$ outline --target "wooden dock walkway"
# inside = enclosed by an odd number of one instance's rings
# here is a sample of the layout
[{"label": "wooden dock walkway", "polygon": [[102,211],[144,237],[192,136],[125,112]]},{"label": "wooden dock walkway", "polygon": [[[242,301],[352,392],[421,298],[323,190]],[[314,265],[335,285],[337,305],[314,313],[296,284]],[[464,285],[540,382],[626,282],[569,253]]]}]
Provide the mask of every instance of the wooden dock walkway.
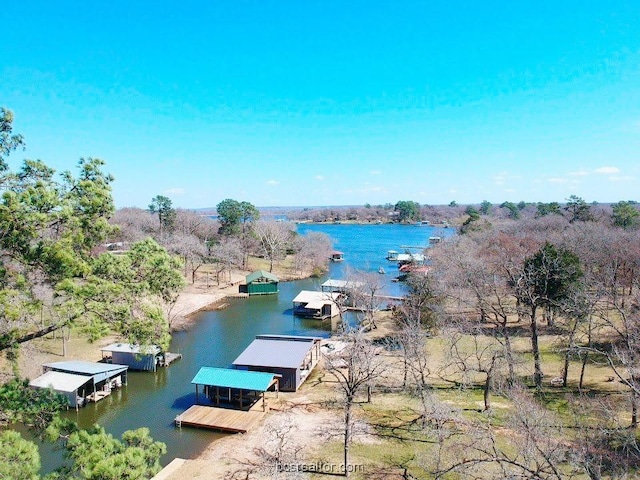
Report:
[{"label": "wooden dock walkway", "polygon": [[263,416],[264,412],[252,410],[246,411],[198,405],[194,405],[174,419],[177,427],[188,426],[206,428],[235,433],[244,433],[256,424]]},{"label": "wooden dock walkway", "polygon": [[160,364],[160,366],[166,367],[168,366],[175,361],[180,359],[182,358],[182,354],[181,353],[177,353],[165,352],[163,359]]}]

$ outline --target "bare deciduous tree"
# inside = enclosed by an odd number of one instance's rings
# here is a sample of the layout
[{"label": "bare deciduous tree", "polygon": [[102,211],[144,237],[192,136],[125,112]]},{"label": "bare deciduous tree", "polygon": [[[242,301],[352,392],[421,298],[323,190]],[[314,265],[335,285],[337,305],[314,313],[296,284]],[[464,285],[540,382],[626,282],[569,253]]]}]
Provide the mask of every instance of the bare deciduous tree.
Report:
[{"label": "bare deciduous tree", "polygon": [[482,382],[484,408],[485,412],[491,408],[490,393],[496,377],[500,374],[500,370],[505,361],[505,348],[493,336],[487,335],[484,329],[476,323],[472,322],[457,321],[451,323],[444,333],[447,345],[446,366],[451,366],[455,372],[460,374],[463,385],[476,384],[478,375],[484,375]]},{"label": "bare deciduous tree", "polygon": [[209,251],[209,256],[216,274],[216,281],[219,286],[221,277],[225,271],[229,271],[229,279],[232,266],[242,266],[244,259],[244,255],[242,245],[240,240],[234,237],[224,237],[217,243],[210,246]]},{"label": "bare deciduous tree", "polygon": [[271,418],[265,426],[266,436],[262,440],[259,446],[253,449],[253,458],[237,461],[242,466],[227,473],[224,477],[229,480],[248,480],[252,478],[270,478],[277,479],[282,478],[291,479],[302,478],[305,473],[295,468],[300,464],[302,447],[294,441],[294,432],[298,429],[298,425],[289,414],[284,416]]},{"label": "bare deciduous tree", "polygon": [[370,387],[382,373],[384,364],[376,349],[370,341],[366,340],[359,331],[348,331],[340,338],[344,345],[342,349],[325,355],[325,364],[328,372],[336,378],[341,389],[344,412],[343,449],[343,457],[346,477],[350,475],[350,449],[353,437],[353,409],[357,396],[364,387]]},{"label": "bare deciduous tree", "polygon": [[253,230],[259,242],[261,253],[270,261],[270,267],[269,272],[273,271],[274,262],[285,258],[287,249],[291,243],[294,227],[291,222],[281,222],[270,220],[259,220],[253,223]]},{"label": "bare deciduous tree", "polygon": [[167,248],[172,252],[180,256],[184,262],[185,272],[185,276],[191,276],[191,283],[195,283],[195,278],[197,270],[207,262],[208,258],[208,249],[205,243],[193,234],[185,233],[174,231],[171,235],[167,237]]},{"label": "bare deciduous tree", "polygon": [[314,276],[326,271],[328,262],[333,246],[330,237],[323,233],[319,232],[308,232],[307,234],[296,237],[294,244],[295,253],[294,258],[295,269],[299,272],[309,272]]},{"label": "bare deciduous tree", "polygon": [[384,283],[381,279],[379,274],[371,272],[367,272],[355,270],[348,270],[347,275],[348,289],[347,293],[352,307],[363,313],[364,317],[360,322],[361,327],[365,329],[373,329],[377,328],[375,321],[376,314],[380,311],[385,301],[381,298],[381,294],[384,288]]},{"label": "bare deciduous tree", "polygon": [[508,444],[496,434],[496,426],[491,424],[493,417],[487,417],[486,423],[476,423],[466,427],[466,434],[457,438],[457,445],[451,445],[454,449],[465,452],[462,456],[450,460],[450,464],[433,473],[438,478],[445,478],[450,472],[460,472],[471,478],[527,478],[544,480],[551,479],[562,480],[573,477],[575,473],[568,462],[570,447],[565,438],[562,423],[555,415],[540,404],[525,390],[519,387],[512,387],[506,394],[513,404],[513,408],[507,416],[505,428],[510,432]]}]

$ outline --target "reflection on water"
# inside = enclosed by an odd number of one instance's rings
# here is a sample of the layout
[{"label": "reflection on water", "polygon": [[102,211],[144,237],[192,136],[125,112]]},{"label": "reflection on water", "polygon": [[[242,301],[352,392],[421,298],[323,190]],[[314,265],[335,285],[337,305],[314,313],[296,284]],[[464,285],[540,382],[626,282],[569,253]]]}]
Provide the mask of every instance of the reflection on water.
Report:
[{"label": "reflection on water", "polygon": [[[212,441],[225,435],[206,430],[174,427],[174,418],[195,403],[195,388],[190,382],[201,366],[228,367],[257,334],[309,335],[329,337],[332,327],[332,322],[296,318],[291,314],[292,300],[302,290],[320,290],[320,284],[329,278],[342,279],[348,266],[362,270],[377,269],[383,262],[388,273],[385,277],[387,294],[402,295],[403,285],[392,282],[392,272],[384,258],[388,249],[396,249],[405,244],[426,245],[434,229],[390,225],[368,226],[300,225],[302,231],[324,231],[336,240],[335,247],[345,253],[345,262],[331,264],[329,273],[322,278],[280,283],[280,294],[229,300],[230,306],[223,310],[199,313],[191,330],[174,334],[170,350],[184,355],[168,368],[161,368],[156,372],[129,372],[127,386],[114,392],[101,402],[91,404],[77,411],[70,411],[66,415],[85,429],[98,422],[110,433],[119,438],[125,430],[148,427],[153,438],[167,444],[167,453],[162,459],[163,466],[176,457],[194,458]],[[62,453],[44,444],[41,449],[44,472],[49,472],[62,463]],[[353,318],[348,316],[345,320],[352,323]],[[337,319],[333,319],[334,330]]]}]

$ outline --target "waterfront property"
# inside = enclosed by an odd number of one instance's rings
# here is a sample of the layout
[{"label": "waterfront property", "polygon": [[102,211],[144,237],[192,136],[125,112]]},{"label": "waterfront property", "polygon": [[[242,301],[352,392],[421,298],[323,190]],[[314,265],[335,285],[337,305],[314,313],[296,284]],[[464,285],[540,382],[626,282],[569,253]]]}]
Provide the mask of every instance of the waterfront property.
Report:
[{"label": "waterfront property", "polygon": [[[261,418],[266,409],[264,393],[273,388],[278,393],[278,375],[271,373],[212,367],[201,367],[191,383],[195,385],[196,391],[196,404],[175,418],[175,424],[180,427],[184,425],[214,429],[223,431],[244,433]],[[213,403],[215,406],[200,404],[204,397],[209,404]],[[262,398],[261,411],[254,409]],[[202,392],[198,389],[203,386]]]},{"label": "waterfront property", "polygon": [[337,303],[342,294],[336,292],[329,292],[302,290],[293,300],[293,311],[294,315],[321,320],[336,316],[341,312]]},{"label": "waterfront property", "polygon": [[338,280],[330,279],[321,284],[321,292],[330,292],[347,293],[351,290],[355,290],[364,286],[364,282],[345,280]]},{"label": "waterfront property", "polygon": [[234,368],[252,371],[267,372],[278,375],[280,379],[279,385],[280,391],[296,391],[310,374],[320,358],[320,350],[321,338],[305,336],[271,335],[258,335],[253,341],[233,362]]},{"label": "waterfront property", "polygon": [[264,399],[264,393],[272,387],[277,391],[279,390],[279,379],[276,374],[256,371],[240,370],[232,368],[201,367],[191,383],[196,386],[196,404],[200,401],[199,388],[202,384],[204,397],[211,401],[215,401],[215,405],[237,406],[241,409],[250,408],[261,397],[263,401],[263,412],[265,408]]},{"label": "waterfront property", "polygon": [[49,371],[29,382],[30,387],[35,388],[50,389],[57,393],[66,397],[69,405],[76,409],[84,404],[84,399],[92,392],[91,379],[86,376],[53,371]]},{"label": "waterfront property", "polygon": [[126,343],[115,343],[102,348],[103,362],[108,363],[114,363],[122,365],[127,365],[131,370],[150,371],[155,372],[158,366],[167,366],[174,361],[182,357],[181,354],[166,352],[162,352],[159,346],[153,345],[143,347]]},{"label": "waterfront property", "polygon": [[334,262],[340,262],[344,261],[344,253],[339,251],[333,251],[330,256],[330,260]]},{"label": "waterfront property", "polygon": [[92,401],[96,402],[109,395],[114,388],[118,388],[127,382],[127,365],[112,364],[82,361],[64,361],[43,364],[43,375],[31,381],[30,386],[37,388],[50,388],[67,397],[70,405],[76,408]]},{"label": "waterfront property", "polygon": [[410,264],[423,264],[426,260],[426,255],[419,253],[400,253],[394,250],[388,250],[386,258],[389,261],[393,261],[398,263],[398,265]]},{"label": "waterfront property", "polygon": [[126,343],[113,343],[101,349],[103,357],[103,361],[116,364],[127,365],[131,370],[155,371],[159,363],[162,356],[161,350],[158,346],[150,345],[142,348],[138,345],[134,345]]},{"label": "waterfront property", "polygon": [[251,296],[252,295],[277,294],[279,290],[278,288],[279,282],[278,277],[272,273],[261,270],[257,270],[246,276],[245,281],[245,285],[240,285],[240,293],[246,293]]}]

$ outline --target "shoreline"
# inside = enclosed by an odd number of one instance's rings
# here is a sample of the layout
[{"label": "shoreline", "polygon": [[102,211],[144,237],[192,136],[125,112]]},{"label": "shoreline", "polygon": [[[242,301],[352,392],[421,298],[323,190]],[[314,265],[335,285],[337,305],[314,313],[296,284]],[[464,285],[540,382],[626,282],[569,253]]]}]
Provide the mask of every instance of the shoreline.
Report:
[{"label": "shoreline", "polygon": [[[206,285],[206,279],[201,276],[197,277],[195,283],[187,285],[179,295],[174,305],[165,310],[169,323],[171,333],[188,329],[196,322],[195,317],[199,312],[217,310],[225,307],[225,299],[239,296],[239,285],[243,284],[247,275],[256,269],[252,270],[233,270],[230,275],[230,280],[222,282],[218,285]],[[276,267],[274,274],[283,282],[300,280],[311,277],[310,272],[298,274],[292,274],[279,271]]]}]

